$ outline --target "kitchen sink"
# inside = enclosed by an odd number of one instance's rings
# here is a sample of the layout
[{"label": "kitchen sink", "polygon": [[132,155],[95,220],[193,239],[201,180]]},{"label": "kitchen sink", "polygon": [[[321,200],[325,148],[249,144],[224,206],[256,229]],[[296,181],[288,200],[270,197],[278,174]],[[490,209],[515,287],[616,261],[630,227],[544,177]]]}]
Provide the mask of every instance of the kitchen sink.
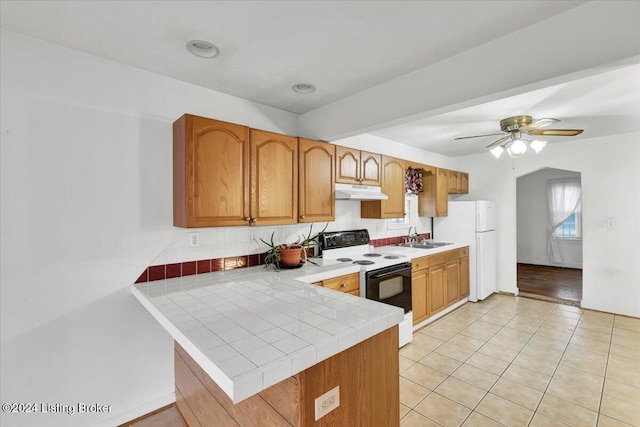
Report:
[{"label": "kitchen sink", "polygon": [[424,240],[426,241],[401,243],[396,246],[415,248],[429,249],[433,249],[444,246],[454,244],[449,242],[442,242],[432,241]]}]

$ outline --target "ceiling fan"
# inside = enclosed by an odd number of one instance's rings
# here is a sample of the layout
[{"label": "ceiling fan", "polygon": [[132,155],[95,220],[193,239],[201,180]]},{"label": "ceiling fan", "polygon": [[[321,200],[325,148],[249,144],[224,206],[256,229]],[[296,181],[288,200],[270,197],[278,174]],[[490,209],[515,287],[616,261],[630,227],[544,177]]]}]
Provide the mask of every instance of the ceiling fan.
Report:
[{"label": "ceiling fan", "polygon": [[534,119],[530,116],[526,115],[522,115],[505,118],[500,121],[501,132],[489,134],[454,138],[455,140],[502,135],[502,137],[487,146],[493,155],[497,158],[506,150],[510,157],[515,158],[519,157],[526,152],[528,144],[537,154],[546,146],[546,141],[524,139],[522,135],[545,136],[574,136],[582,133],[583,129],[541,129],[549,125],[560,121],[559,119],[551,118],[546,118]]}]

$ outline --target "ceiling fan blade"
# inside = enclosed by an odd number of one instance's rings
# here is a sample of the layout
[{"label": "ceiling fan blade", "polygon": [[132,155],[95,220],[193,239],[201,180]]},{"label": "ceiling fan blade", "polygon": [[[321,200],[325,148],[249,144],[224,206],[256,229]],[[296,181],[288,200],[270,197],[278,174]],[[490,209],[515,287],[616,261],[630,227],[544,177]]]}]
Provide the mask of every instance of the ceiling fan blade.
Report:
[{"label": "ceiling fan blade", "polygon": [[504,132],[500,132],[500,133],[489,134],[483,135],[470,136],[454,138],[454,140],[468,139],[472,138],[476,138],[490,136],[504,135],[505,134]]},{"label": "ceiling fan blade", "polygon": [[527,125],[522,126],[522,130],[523,129],[528,131],[538,129],[560,121],[560,119],[552,118],[539,118],[541,119],[536,119],[531,123]]},{"label": "ceiling fan blade", "polygon": [[491,148],[495,146],[499,145],[510,138],[511,136],[512,135],[507,135],[495,141],[486,147],[487,148]]},{"label": "ceiling fan blade", "polygon": [[581,129],[537,129],[529,132],[530,135],[536,135],[557,136],[573,136],[581,134],[584,131]]}]

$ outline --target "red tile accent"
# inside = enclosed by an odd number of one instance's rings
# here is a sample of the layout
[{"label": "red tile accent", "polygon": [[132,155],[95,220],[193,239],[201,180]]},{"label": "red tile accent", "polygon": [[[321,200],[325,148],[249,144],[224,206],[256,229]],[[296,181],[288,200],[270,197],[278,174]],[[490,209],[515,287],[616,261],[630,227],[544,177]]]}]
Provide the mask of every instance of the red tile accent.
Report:
[{"label": "red tile accent", "polygon": [[213,258],[211,261],[211,271],[220,271],[224,270],[224,258]]},{"label": "red tile accent", "polygon": [[200,274],[207,273],[211,272],[211,262],[210,258],[205,260],[198,260],[197,263],[197,274]]},{"label": "red tile accent", "polygon": [[237,258],[235,257],[228,257],[224,258],[224,270],[231,270],[236,268],[237,264]]},{"label": "red tile accent", "polygon": [[176,263],[172,264],[167,264],[165,269],[166,273],[166,279],[170,278],[181,277],[182,275],[182,264],[180,263]]},{"label": "red tile accent", "polygon": [[148,269],[145,269],[143,273],[140,276],[135,282],[136,283],[143,283],[148,281]]},{"label": "red tile accent", "polygon": [[162,280],[166,279],[165,272],[165,265],[159,265],[155,266],[150,266],[148,269],[149,273],[148,278],[149,281]]},{"label": "red tile accent", "polygon": [[259,255],[257,254],[253,254],[248,256],[248,266],[255,266],[260,265],[259,262]]},{"label": "red tile accent", "polygon": [[246,255],[242,256],[240,256],[236,257],[237,263],[236,268],[243,268],[248,266],[248,256]]},{"label": "red tile accent", "polygon": [[259,254],[259,265],[261,265],[265,264],[266,253],[263,253]]},{"label": "red tile accent", "polygon": [[195,275],[197,271],[196,262],[197,261],[188,261],[190,262],[186,262],[182,263],[182,276]]}]

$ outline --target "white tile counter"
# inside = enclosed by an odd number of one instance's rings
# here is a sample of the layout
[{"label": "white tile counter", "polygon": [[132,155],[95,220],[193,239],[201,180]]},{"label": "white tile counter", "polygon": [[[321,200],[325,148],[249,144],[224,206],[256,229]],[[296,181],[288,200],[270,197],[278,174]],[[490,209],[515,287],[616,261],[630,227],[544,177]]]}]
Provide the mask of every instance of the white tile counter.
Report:
[{"label": "white tile counter", "polygon": [[132,286],[132,293],[172,336],[230,397],[236,403],[312,366],[401,322],[404,314],[402,309],[309,284],[313,282],[359,271],[359,265],[319,262],[324,265],[317,266],[307,263],[302,268],[277,272],[266,270],[263,266],[141,283]]}]

